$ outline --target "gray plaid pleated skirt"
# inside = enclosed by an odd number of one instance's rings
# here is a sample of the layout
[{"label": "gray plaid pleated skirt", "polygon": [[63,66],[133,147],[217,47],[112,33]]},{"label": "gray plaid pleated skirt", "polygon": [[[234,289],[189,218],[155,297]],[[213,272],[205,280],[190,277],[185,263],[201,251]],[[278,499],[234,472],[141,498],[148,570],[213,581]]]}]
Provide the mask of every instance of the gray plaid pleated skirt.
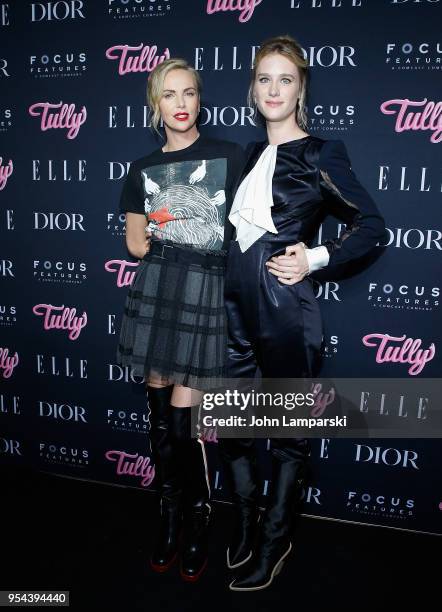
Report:
[{"label": "gray plaid pleated skirt", "polygon": [[135,376],[153,376],[192,388],[202,390],[214,389],[225,375],[227,344],[227,333],[224,296],[225,251],[209,251],[152,238],[150,250],[139,264],[125,302],[117,351],[117,363],[122,366],[130,366]]}]

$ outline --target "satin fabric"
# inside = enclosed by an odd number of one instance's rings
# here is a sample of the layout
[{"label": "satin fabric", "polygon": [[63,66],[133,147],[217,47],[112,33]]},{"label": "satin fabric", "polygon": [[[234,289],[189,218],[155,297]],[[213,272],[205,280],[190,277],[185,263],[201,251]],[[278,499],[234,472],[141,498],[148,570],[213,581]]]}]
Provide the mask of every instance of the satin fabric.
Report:
[{"label": "satin fabric", "polygon": [[[245,252],[241,253],[238,243],[232,240],[228,256],[225,293],[229,332],[228,375],[233,378],[254,377],[258,367],[263,377],[281,378],[312,377],[318,373],[322,338],[322,320],[310,278],[293,285],[284,285],[265,267],[265,262],[277,255],[284,254],[287,246],[301,242],[310,243],[317,230],[323,213],[321,205],[323,198],[318,178],[317,148],[313,147],[311,155],[305,147],[310,137],[279,146],[272,185],[273,200],[272,215],[278,234],[266,233]],[[248,174],[266,143],[256,143],[249,156],[243,175]]]}]

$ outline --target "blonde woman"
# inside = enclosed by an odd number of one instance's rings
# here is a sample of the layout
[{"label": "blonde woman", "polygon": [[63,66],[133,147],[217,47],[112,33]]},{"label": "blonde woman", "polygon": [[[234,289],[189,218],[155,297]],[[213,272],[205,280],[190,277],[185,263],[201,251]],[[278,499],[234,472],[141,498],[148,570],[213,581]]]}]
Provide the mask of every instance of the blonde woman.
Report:
[{"label": "blonde woman", "polygon": [[[160,497],[160,522],[157,541],[150,560],[152,568],[158,572],[168,571],[180,552],[180,570],[183,580],[196,581],[207,564],[207,532],[210,510],[210,492],[203,441],[190,436],[190,407],[199,404],[201,391],[215,386],[224,374],[226,347],[226,329],[223,293],[226,249],[230,236],[226,229],[234,185],[243,164],[243,151],[237,144],[201,137],[197,125],[201,99],[201,82],[198,73],[182,59],[169,59],[158,65],[151,74],[148,83],[148,102],[152,112],[152,128],[158,132],[161,119],[165,138],[163,146],[149,155],[132,163],[122,192],[120,208],[126,215],[126,241],[129,252],[141,260],[127,298],[122,322],[117,359],[122,366],[130,366],[136,375],[145,376],[151,413],[150,441],[156,469],[156,482]],[[181,551],[179,545],[181,530],[183,534]]]},{"label": "blonde woman", "polygon": [[[264,42],[255,58],[250,89],[250,103],[255,106],[266,122],[267,141],[252,144],[246,152],[247,160],[229,217],[236,229],[236,237],[229,250],[225,289],[229,336],[229,377],[253,379],[259,366],[263,378],[293,378],[312,377],[317,374],[322,336],[322,322],[309,274],[326,266],[337,266],[361,257],[374,247],[384,234],[384,222],[373,200],[355,177],[343,141],[326,140],[308,135],[305,112],[307,64],[300,46],[291,36],[279,36]],[[309,448],[307,439],[272,439],[272,480],[265,513],[258,531],[258,484],[255,465],[256,459],[252,440],[221,439],[219,444],[227,475],[230,479],[236,504],[236,523],[227,553],[227,566],[235,571],[235,578],[229,587],[236,591],[252,591],[269,587],[291,550],[291,533],[295,501],[303,483]],[[330,212],[341,218],[347,227],[340,237],[315,248],[310,246],[324,216]]]}]

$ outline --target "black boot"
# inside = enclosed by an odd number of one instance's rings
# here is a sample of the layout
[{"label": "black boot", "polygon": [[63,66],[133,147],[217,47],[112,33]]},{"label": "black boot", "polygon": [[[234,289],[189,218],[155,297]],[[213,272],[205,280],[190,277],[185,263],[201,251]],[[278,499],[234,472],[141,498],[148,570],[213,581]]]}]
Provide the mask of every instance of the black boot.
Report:
[{"label": "black boot", "polygon": [[173,386],[160,388],[148,387],[149,404],[151,410],[150,419],[151,427],[149,432],[153,459],[155,463],[155,479],[160,498],[160,521],[155,545],[150,559],[150,563],[153,570],[159,572],[165,572],[172,566],[177,557],[179,540],[182,524],[182,488],[180,483],[179,472],[171,437],[170,430],[171,421],[170,416],[171,412],[170,401]]},{"label": "black boot", "polygon": [[179,462],[182,472],[184,511],[183,545],[181,555],[180,574],[184,580],[193,582],[199,579],[207,564],[208,558],[208,534],[209,518],[211,509],[209,504],[210,492],[204,443],[201,438],[192,438],[191,433],[191,407],[181,408],[172,407],[172,414],[173,424],[172,428],[174,441],[176,445]]},{"label": "black boot", "polygon": [[219,449],[223,464],[224,472],[229,483],[233,496],[235,517],[233,530],[226,554],[228,569],[236,569],[251,559],[257,524],[259,514],[258,509],[258,484],[254,441],[250,439],[226,439],[219,439]]},{"label": "black boot", "polygon": [[[305,478],[306,457],[304,453],[304,448],[288,448],[281,445],[278,449],[272,448],[272,463],[273,471],[270,498],[263,520],[262,529],[257,546],[251,561],[241,569],[237,576],[230,585],[230,589],[236,591],[251,591],[260,590],[270,586],[274,578],[281,570],[285,560],[292,548],[290,539],[293,523],[295,503],[299,498]],[[296,441],[286,440],[289,444]]]}]

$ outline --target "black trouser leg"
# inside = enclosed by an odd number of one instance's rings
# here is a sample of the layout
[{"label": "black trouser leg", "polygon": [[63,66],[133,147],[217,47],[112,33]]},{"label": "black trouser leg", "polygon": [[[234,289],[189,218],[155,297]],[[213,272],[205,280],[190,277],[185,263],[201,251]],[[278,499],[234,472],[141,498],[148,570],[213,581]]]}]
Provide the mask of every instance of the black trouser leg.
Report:
[{"label": "black trouser leg", "polygon": [[152,568],[156,571],[163,572],[170,568],[176,557],[182,521],[182,489],[176,456],[171,435],[171,411],[170,402],[173,386],[158,388],[148,386],[149,405],[151,410],[150,419],[151,428],[149,433],[153,458],[155,465],[155,480],[160,499],[160,523],[156,543],[150,560]]},{"label": "black trouser leg", "polygon": [[208,558],[208,530],[210,510],[210,491],[206,458],[203,439],[192,437],[191,432],[191,408],[172,407],[172,421],[171,432],[178,459],[183,487],[184,517],[184,539],[181,560],[180,572],[183,579],[196,582],[206,567]]}]

